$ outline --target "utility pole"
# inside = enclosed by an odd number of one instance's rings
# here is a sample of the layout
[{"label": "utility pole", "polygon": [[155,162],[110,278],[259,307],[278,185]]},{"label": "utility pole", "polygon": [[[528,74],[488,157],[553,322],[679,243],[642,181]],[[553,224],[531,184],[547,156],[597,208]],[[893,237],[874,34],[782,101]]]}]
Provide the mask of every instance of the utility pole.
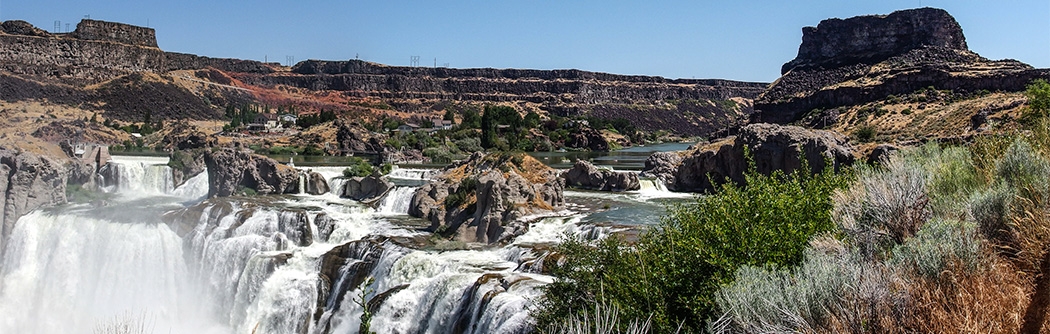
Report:
[{"label": "utility pole", "polygon": [[61,33],[61,21],[57,20],[54,21],[54,25],[53,32],[56,33]]},{"label": "utility pole", "polygon": [[410,58],[412,67],[418,67],[419,65],[419,56],[411,56]]}]

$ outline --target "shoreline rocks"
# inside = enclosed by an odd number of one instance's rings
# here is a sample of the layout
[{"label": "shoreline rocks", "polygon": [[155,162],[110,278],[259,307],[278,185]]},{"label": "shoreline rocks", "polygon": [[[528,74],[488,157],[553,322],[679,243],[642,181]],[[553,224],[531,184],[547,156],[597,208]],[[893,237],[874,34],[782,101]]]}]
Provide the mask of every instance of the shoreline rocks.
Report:
[{"label": "shoreline rocks", "polygon": [[[744,174],[748,168],[748,159],[745,152],[749,152],[753,160],[756,171],[767,175],[775,171],[791,172],[802,167],[804,161],[814,173],[822,171],[826,168],[838,169],[854,162],[853,148],[849,144],[847,138],[837,133],[823,130],[810,130],[795,126],[784,126],[773,124],[751,124],[741,129],[739,135],[697,149],[686,154],[673,173],[673,182],[667,182],[669,190],[681,192],[708,192],[726,180],[740,184],[744,183]],[[660,153],[661,157],[650,157],[655,163],[647,165],[643,173],[656,174],[658,170],[664,179],[671,177],[665,172],[673,167],[667,153]]]},{"label": "shoreline rocks", "polygon": [[576,162],[573,167],[562,174],[567,186],[583,189],[602,191],[624,191],[639,190],[640,186],[638,174],[629,172],[617,172],[609,170],[599,169],[589,162],[581,160]]}]

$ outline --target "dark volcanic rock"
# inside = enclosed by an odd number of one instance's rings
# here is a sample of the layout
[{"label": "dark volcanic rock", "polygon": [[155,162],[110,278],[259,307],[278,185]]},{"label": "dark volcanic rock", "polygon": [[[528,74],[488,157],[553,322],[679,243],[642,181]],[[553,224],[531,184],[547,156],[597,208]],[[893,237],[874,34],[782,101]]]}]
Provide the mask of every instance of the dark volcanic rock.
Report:
[{"label": "dark volcanic rock", "polygon": [[0,24],[0,29],[3,33],[15,35],[35,36],[44,37],[52,35],[45,30],[40,29],[25,21],[19,20],[12,20],[8,21],[5,21]]},{"label": "dark volcanic rock", "polygon": [[832,68],[862,63],[874,63],[926,46],[933,46],[967,51],[967,45],[961,28],[954,18],[942,9],[922,8],[895,12],[888,15],[862,16],[845,19],[828,19],[820,22],[817,27],[803,27],[803,39],[797,57],[782,67],[782,74],[797,68],[805,69],[814,68]]},{"label": "dark volcanic rock", "polygon": [[204,153],[204,161],[207,168],[209,180],[209,197],[234,195],[240,187],[252,189],[260,194],[273,194],[294,193],[298,192],[298,178],[299,172],[293,168],[279,163],[271,158],[253,154],[248,151],[226,148],[210,151]]},{"label": "dark volcanic rock", "polygon": [[670,185],[674,183],[675,175],[679,166],[684,158],[677,152],[656,152],[649,156],[644,163],[643,169],[639,175],[646,177],[653,177],[658,179],[666,185]]},{"label": "dark volcanic rock", "polygon": [[340,119],[335,122],[337,129],[336,138],[341,154],[345,155],[358,154],[362,153],[367,154],[382,154],[385,150],[383,143],[377,138],[370,135],[368,130],[361,126],[355,123],[349,123]]},{"label": "dark volcanic rock", "polygon": [[527,215],[552,211],[564,205],[564,181],[555,170],[524,154],[492,154],[487,156],[480,153],[475,153],[467,159],[456,162],[443,169],[441,174],[431,183],[419,188],[414,194],[409,207],[409,215],[429,220],[431,224],[430,230],[468,242],[496,243],[526,232],[527,223],[519,219]]},{"label": "dark volcanic rock", "polygon": [[599,131],[592,128],[586,127],[571,135],[565,142],[565,146],[569,148],[582,149],[587,149],[593,151],[609,151],[609,144]]},{"label": "dark volcanic rock", "polygon": [[893,154],[899,150],[899,148],[893,145],[887,144],[880,144],[873,149],[867,156],[866,163],[870,165],[879,164],[883,163],[889,160]]},{"label": "dark volcanic rock", "polygon": [[[823,21],[817,28],[806,28],[798,57],[783,66],[784,74],[755,100],[751,122],[791,123],[799,120],[803,115],[812,111],[857,105],[884,99],[891,95],[904,95],[929,87],[960,92],[993,91],[1022,91],[1031,80],[1038,78],[1050,78],[1050,70],[1033,68],[1026,64],[1012,60],[991,61],[967,50],[965,40],[957,22],[943,10],[925,8],[895,12],[887,16],[867,16],[843,20],[835,19]],[[834,119],[817,117],[808,121],[810,125],[823,125]]]},{"label": "dark volcanic rock", "polygon": [[313,171],[309,171],[306,176],[305,192],[312,195],[319,195],[327,193],[331,190],[330,189],[324,176],[319,173]]},{"label": "dark volcanic rock", "polygon": [[563,174],[567,186],[584,189],[603,191],[620,191],[639,190],[640,186],[637,174],[632,172],[617,172],[609,170],[600,170],[590,163],[586,161],[580,160],[575,163],[574,166]]},{"label": "dark volcanic rock", "polygon": [[[803,158],[813,172],[818,172],[830,167],[837,169],[854,161],[853,150],[845,137],[834,132],[819,130],[808,130],[800,127],[769,124],[752,124],[742,128],[738,136],[702,148],[684,158],[675,175],[675,181],[670,189],[677,191],[702,192],[713,190],[714,186],[727,179],[742,184],[744,173],[749,166],[744,152],[747,147],[753,157],[756,171],[763,174],[769,174],[777,170],[790,172],[802,167]],[[828,166],[825,160],[829,160],[832,165]]]},{"label": "dark volcanic rock", "polygon": [[21,216],[39,208],[65,203],[68,171],[62,164],[49,158],[26,152],[17,152],[0,148],[0,190],[5,191],[0,198],[0,208],[2,208],[0,223],[0,253],[8,237],[13,230],[17,221]]},{"label": "dark volcanic rock", "polygon": [[386,194],[394,185],[386,179],[376,175],[364,177],[354,177],[350,178],[345,182],[342,197],[353,199],[359,201],[372,201]]}]

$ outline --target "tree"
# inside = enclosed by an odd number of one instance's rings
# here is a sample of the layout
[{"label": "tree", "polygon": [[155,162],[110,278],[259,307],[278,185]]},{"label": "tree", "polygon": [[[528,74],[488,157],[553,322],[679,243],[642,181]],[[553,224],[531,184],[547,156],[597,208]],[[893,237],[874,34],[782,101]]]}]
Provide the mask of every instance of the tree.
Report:
[{"label": "tree", "polygon": [[1032,113],[1033,112],[1039,116],[1047,116],[1050,111],[1050,83],[1043,79],[1036,79],[1029,84],[1024,94],[1028,99],[1028,105]]},{"label": "tree", "polygon": [[482,127],[482,121],[481,117],[477,111],[472,108],[469,108],[463,111],[463,119],[460,127],[467,128],[476,129]]},{"label": "tree", "polygon": [[495,112],[491,107],[486,107],[484,112],[481,117],[481,131],[482,129],[481,146],[487,149],[495,146],[496,138]]},{"label": "tree", "polygon": [[454,121],[455,114],[454,113],[451,109],[446,109],[445,114],[444,112],[443,120]]}]

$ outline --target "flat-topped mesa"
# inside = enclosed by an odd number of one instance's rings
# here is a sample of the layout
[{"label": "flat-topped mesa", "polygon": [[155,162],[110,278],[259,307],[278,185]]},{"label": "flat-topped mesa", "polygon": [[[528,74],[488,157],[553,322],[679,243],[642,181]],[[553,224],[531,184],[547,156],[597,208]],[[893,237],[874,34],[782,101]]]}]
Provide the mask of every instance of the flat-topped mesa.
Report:
[{"label": "flat-topped mesa", "polygon": [[[968,50],[960,25],[944,10],[929,8],[897,11],[886,16],[864,16],[845,19],[824,20],[816,28],[806,27],[798,56],[782,67],[783,75],[754,100],[754,112],[750,117],[750,123],[764,122],[785,124],[798,121],[808,113],[843,107],[856,106],[885,99],[892,95],[907,94],[930,87],[961,93],[983,91],[1022,91],[1032,79],[1050,77],[1050,69],[1037,69],[1015,60],[992,61]],[[825,122],[821,126],[831,126]]]},{"label": "flat-topped mesa", "polygon": [[126,24],[87,19],[83,19],[78,24],[76,29],[72,34],[73,37],[84,40],[91,40],[115,42],[125,44],[152,47],[158,47],[154,29]]},{"label": "flat-topped mesa", "polygon": [[821,21],[817,27],[804,27],[802,41],[796,58],[782,66],[782,74],[796,68],[832,68],[862,63],[873,64],[918,48],[930,46],[961,50],[968,50],[962,29],[956,20],[945,10],[933,8],[921,8],[894,12],[888,15],[861,16],[845,19],[834,18]]}]

